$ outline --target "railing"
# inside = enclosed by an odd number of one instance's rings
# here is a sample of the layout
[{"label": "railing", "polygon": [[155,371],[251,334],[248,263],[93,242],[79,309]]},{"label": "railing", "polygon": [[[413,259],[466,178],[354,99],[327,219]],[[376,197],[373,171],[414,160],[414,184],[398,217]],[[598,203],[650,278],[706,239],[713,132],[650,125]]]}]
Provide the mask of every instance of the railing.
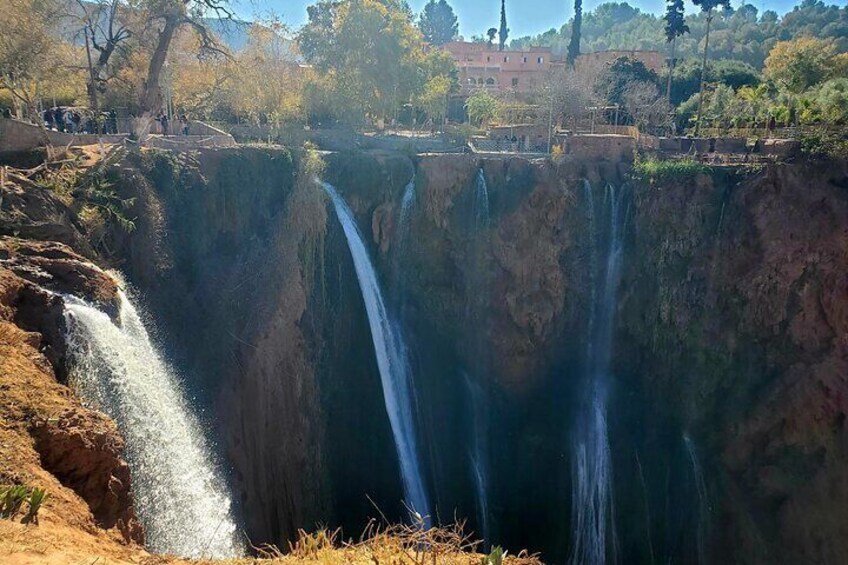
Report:
[{"label": "railing", "polygon": [[522,140],[518,140],[515,142],[498,139],[475,138],[468,142],[474,152],[493,153],[516,153],[539,154],[546,154],[549,152],[547,142],[541,143],[527,143]]}]

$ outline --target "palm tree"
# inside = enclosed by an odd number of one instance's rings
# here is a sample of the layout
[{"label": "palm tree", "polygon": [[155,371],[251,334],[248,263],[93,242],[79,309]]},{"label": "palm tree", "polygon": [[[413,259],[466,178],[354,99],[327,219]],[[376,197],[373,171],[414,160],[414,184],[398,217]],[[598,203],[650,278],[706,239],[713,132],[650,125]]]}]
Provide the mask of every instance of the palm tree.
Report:
[{"label": "palm tree", "polygon": [[671,103],[671,96],[672,76],[676,63],[675,55],[677,38],[689,32],[689,27],[686,25],[684,15],[684,5],[683,0],[667,0],[667,9],[664,17],[665,21],[665,33],[667,42],[671,43],[671,50],[670,54],[667,87],[667,98],[670,105]]},{"label": "palm tree", "polygon": [[704,94],[704,81],[708,55],[710,26],[713,16],[713,10],[721,5],[726,8],[730,8],[730,0],[692,0],[694,5],[700,7],[701,11],[706,13],[706,24],[705,41],[702,65],[700,76],[699,96],[695,136],[697,137],[700,133]]}]

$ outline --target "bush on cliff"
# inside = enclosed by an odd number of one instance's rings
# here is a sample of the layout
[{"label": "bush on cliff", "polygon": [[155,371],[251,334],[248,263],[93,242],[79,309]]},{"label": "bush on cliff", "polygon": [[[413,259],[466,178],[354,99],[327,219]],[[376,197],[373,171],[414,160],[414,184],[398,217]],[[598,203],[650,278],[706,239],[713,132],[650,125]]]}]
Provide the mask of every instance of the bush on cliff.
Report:
[{"label": "bush on cliff", "polygon": [[709,166],[691,159],[672,159],[668,160],[656,159],[638,159],[634,164],[633,174],[635,178],[649,182],[689,180],[701,174],[708,174],[713,171]]}]

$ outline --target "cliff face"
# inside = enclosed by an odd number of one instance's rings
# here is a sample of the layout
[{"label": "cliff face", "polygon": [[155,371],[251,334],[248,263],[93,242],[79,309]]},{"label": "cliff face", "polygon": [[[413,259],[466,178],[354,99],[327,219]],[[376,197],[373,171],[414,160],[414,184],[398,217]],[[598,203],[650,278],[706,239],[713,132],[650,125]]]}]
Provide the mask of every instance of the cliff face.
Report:
[{"label": "cliff face", "polygon": [[845,554],[846,524],[842,517],[848,491],[844,471],[846,453],[846,380],[848,376],[848,170],[844,162],[773,166],[750,179],[700,177],[696,182],[641,188],[634,195],[631,263],[622,285],[619,372],[641,381],[651,402],[667,406],[679,424],[702,444],[708,491],[715,505],[711,552],[716,560],[729,555],[742,562],[830,562]]},{"label": "cliff face", "polygon": [[[632,179],[628,166],[606,161],[549,163],[450,156],[407,157],[378,152],[326,154],[324,176],[349,203],[367,240],[391,313],[403,328],[415,378],[419,443],[431,498],[443,516],[454,511],[481,527],[470,446],[485,444],[491,532],[497,543],[543,551],[552,558],[567,558],[571,493],[571,432],[582,378],[593,283],[590,265],[596,252],[589,202],[602,206],[607,182],[624,191],[624,268],[616,310],[609,416],[620,554],[637,559],[776,561],[829,561],[843,553],[841,510],[848,497],[839,469],[846,456],[843,427],[846,368],[846,170],[844,164],[794,164],[650,183]],[[153,153],[115,168],[126,196],[136,196],[137,231],[111,240],[112,257],[146,299],[178,364],[217,425],[251,540],[279,542],[319,521],[357,531],[374,511],[365,493],[393,520],[402,516],[399,470],[361,295],[343,233],[304,160],[280,150],[242,148],[174,157]],[[475,203],[480,169],[488,187],[488,216],[481,224]],[[411,206],[401,218],[405,186],[416,176]]]},{"label": "cliff face", "polygon": [[80,545],[66,554],[67,559],[86,557],[85,545],[115,556],[130,556],[138,553],[138,547],[121,547],[115,541],[143,543],[144,533],[133,509],[129,469],[122,456],[124,445],[114,422],[103,414],[84,408],[68,387],[59,382],[64,376],[63,308],[61,294],[73,294],[114,312],[117,302],[115,283],[105,273],[63,244],[0,236],[0,388],[4,397],[0,407],[0,484],[18,484],[45,489],[49,496],[39,514],[39,528],[26,533],[26,526],[7,520],[0,521],[4,543],[0,551],[14,563],[17,556],[40,544],[53,548],[71,546],[72,538]]}]

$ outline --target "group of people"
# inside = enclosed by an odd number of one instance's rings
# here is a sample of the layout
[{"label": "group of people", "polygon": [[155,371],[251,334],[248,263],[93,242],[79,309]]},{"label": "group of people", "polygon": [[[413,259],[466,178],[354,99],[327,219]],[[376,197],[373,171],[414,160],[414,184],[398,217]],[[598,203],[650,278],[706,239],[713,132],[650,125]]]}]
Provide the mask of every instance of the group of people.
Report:
[{"label": "group of people", "polygon": [[[160,126],[162,135],[169,135],[169,131],[170,119],[164,112],[160,112],[156,119]],[[180,132],[185,136],[189,135],[189,119],[185,114],[181,114],[178,119],[180,126]]]},{"label": "group of people", "polygon": [[116,134],[118,130],[117,114],[114,110],[92,114],[75,108],[61,107],[53,107],[43,111],[42,116],[46,128],[61,132],[71,133]]}]

